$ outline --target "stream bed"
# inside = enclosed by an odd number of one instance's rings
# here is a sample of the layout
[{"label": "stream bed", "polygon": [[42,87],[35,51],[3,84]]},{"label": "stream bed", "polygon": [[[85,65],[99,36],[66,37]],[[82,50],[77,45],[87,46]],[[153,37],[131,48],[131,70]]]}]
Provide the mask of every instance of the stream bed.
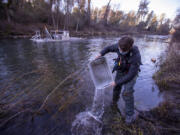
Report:
[{"label": "stream bed", "polygon": [[[102,115],[103,111],[103,106],[112,100],[112,89],[101,91],[96,91],[90,76],[87,65],[91,61],[95,58],[101,49],[107,46],[117,42],[120,38],[89,38],[87,39],[76,39],[72,41],[48,43],[35,43],[27,39],[15,39],[11,40],[5,39],[0,41],[0,111],[4,112],[0,120],[3,124],[0,130],[0,134],[18,135],[19,133],[29,135],[47,135],[45,134],[61,135],[82,134],[86,130],[88,134],[101,134],[102,122],[99,118],[93,116],[95,114]],[[135,98],[135,106],[138,110],[147,111],[156,107],[163,101],[163,96],[160,92],[152,77],[158,68],[157,63],[163,59],[168,44],[165,42],[168,36],[158,36],[154,35],[150,36],[133,37],[140,51],[143,64],[136,83],[134,96]],[[106,55],[106,57],[111,69],[113,68],[113,59],[117,57],[116,54],[110,53]],[[119,100],[119,108],[123,109],[123,101]],[[86,126],[82,126],[90,123],[91,128],[88,132]],[[151,62],[151,58],[156,58],[156,63]],[[9,117],[13,117],[11,120],[6,121]],[[13,116],[19,113],[15,118]],[[33,112],[39,112],[34,114]]]}]

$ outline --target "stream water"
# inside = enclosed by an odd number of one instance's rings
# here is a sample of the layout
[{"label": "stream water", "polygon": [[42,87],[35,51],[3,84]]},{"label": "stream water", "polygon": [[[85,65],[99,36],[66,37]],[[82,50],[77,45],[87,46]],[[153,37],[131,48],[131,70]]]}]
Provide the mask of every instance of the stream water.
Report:
[{"label": "stream water", "polygon": [[[106,103],[111,101],[112,91],[110,87],[109,90],[96,90],[91,79],[87,66],[88,63],[93,60],[100,50],[109,45],[117,42],[119,38],[92,38],[88,39],[78,39],[71,41],[55,43],[35,43],[27,39],[19,39],[9,40],[5,39],[0,41],[0,104],[5,105],[10,111],[9,116],[25,109],[38,110],[48,96],[41,114],[35,115],[32,116],[30,113],[23,113],[17,117],[8,122],[4,128],[0,130],[0,134],[9,134],[18,135],[20,131],[22,134],[37,134],[42,135],[46,134],[71,135],[85,135],[87,134],[100,135],[102,126],[101,119],[104,110],[104,106]],[[155,63],[151,62],[151,58],[157,59],[157,63],[161,60],[159,56],[164,56],[165,50],[168,44],[164,41],[169,37],[163,36],[157,36],[134,37],[135,43],[139,48],[142,58],[142,63],[141,70],[135,86],[135,91],[134,95],[136,108],[140,110],[148,110],[157,106],[163,99],[163,97],[159,91],[152,77],[158,67]],[[116,58],[116,54],[111,53],[106,55],[106,57],[111,69],[113,66],[113,58]],[[123,101],[119,100],[119,107],[123,109]]]}]

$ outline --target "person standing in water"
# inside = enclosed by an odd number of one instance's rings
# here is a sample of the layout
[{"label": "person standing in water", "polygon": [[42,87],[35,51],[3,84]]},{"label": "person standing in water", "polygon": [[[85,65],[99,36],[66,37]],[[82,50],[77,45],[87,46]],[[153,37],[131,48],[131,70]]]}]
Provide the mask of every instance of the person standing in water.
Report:
[{"label": "person standing in water", "polygon": [[125,101],[125,106],[126,118],[125,122],[128,124],[130,124],[135,120],[134,107],[134,97],[133,92],[134,94],[134,90],[133,88],[136,82],[137,77],[140,70],[140,65],[142,65],[141,60],[141,56],[138,47],[133,45],[134,43],[134,39],[128,36],[125,36],[120,39],[118,43],[107,47],[102,50],[96,58],[103,56],[108,53],[111,52],[117,53],[117,58],[115,59],[113,71],[112,72],[116,71],[116,75],[115,80],[111,85],[115,88],[113,88],[113,92],[112,107],[114,108],[118,108],[117,103],[119,99],[122,87],[123,86],[124,86],[124,90],[122,93],[123,100]]}]

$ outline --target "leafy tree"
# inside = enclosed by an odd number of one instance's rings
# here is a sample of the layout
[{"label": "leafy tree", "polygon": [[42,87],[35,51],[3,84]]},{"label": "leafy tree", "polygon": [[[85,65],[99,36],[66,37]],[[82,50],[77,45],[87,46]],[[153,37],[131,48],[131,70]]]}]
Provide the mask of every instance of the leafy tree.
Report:
[{"label": "leafy tree", "polygon": [[139,8],[137,14],[139,21],[144,21],[145,17],[148,13],[148,6],[150,2],[147,0],[141,0],[139,6]]},{"label": "leafy tree", "polygon": [[68,29],[67,30],[69,29],[70,19],[70,13],[74,4],[74,0],[64,0],[65,4],[65,16],[64,29]]},{"label": "leafy tree", "polygon": [[145,24],[147,28],[150,24],[152,20],[154,15],[154,11],[152,11],[148,14]]},{"label": "leafy tree", "polygon": [[89,26],[91,23],[91,0],[88,0],[88,4],[87,15],[87,25]]},{"label": "leafy tree", "polygon": [[92,14],[91,18],[94,25],[98,22],[98,15],[99,9],[96,7],[93,11],[92,9]]},{"label": "leafy tree", "polygon": [[175,32],[173,34],[173,41],[180,42],[180,37],[179,39],[180,35],[180,9],[178,9],[177,12],[177,14],[175,18],[173,24],[174,22],[173,28],[174,26]]},{"label": "leafy tree", "polygon": [[176,29],[180,29],[180,9],[178,9],[177,12],[177,14],[174,20],[174,28]]},{"label": "leafy tree", "polygon": [[7,7],[6,6],[7,4],[2,2],[1,0],[0,1],[0,15],[1,13],[0,18],[1,20],[4,19],[2,20],[7,19],[7,15],[6,11]]},{"label": "leafy tree", "polygon": [[[0,0],[0,15],[1,13],[0,19],[6,22],[11,25],[16,24],[14,23],[24,24],[39,23],[52,25],[55,29],[63,28],[68,30],[73,29],[77,31],[86,28],[90,26],[93,28],[108,29],[113,29],[123,31],[134,31],[138,30],[139,32],[149,30],[147,31],[153,32],[164,33],[168,33],[169,28],[171,23],[169,19],[166,18],[165,14],[161,15],[159,21],[153,10],[148,15],[148,11],[149,0],[141,0],[139,4],[139,8],[137,12],[132,11],[125,13],[118,8],[120,8],[119,4],[112,6],[111,1],[113,0],[109,0],[107,4],[101,8],[97,8],[91,9],[91,4],[92,0],[8,0],[8,3],[4,3]],[[176,22],[180,21],[179,20],[177,15]]]},{"label": "leafy tree", "polygon": [[165,13],[162,13],[160,16],[159,22],[161,26],[162,25],[165,19],[165,15],[166,17]]},{"label": "leafy tree", "polygon": [[154,13],[154,15],[150,24],[148,28],[148,30],[152,32],[156,32],[157,30],[158,22],[157,17]]},{"label": "leafy tree", "polygon": [[123,12],[119,10],[115,11],[114,10],[110,10],[110,13],[108,19],[108,24],[113,25],[119,25],[121,20],[123,17]]},{"label": "leafy tree", "polygon": [[161,34],[169,34],[170,28],[170,21],[171,23],[170,19],[164,19],[164,22],[163,20],[164,23],[160,23],[158,30],[158,33]]},{"label": "leafy tree", "polygon": [[112,10],[111,9],[109,14],[108,21],[111,26],[112,25],[116,23],[116,12]]},{"label": "leafy tree", "polygon": [[106,5],[108,6],[104,6],[104,10],[102,22],[104,25],[107,25],[107,19],[109,14],[110,8],[110,6],[111,0],[109,0],[108,4]]},{"label": "leafy tree", "polygon": [[127,22],[130,27],[131,25],[131,27],[136,25],[136,15],[135,11],[130,11],[127,15]]}]

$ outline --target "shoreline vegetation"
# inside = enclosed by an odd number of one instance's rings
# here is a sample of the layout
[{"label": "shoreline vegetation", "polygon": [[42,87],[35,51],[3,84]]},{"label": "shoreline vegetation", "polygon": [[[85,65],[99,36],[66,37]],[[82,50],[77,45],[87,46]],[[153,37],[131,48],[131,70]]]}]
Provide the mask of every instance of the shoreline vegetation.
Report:
[{"label": "shoreline vegetation", "polygon": [[[103,36],[101,37],[113,36],[118,37],[116,36],[129,35],[145,35],[143,34],[150,35],[169,35],[166,33],[164,34],[160,33],[144,31],[139,32],[137,31],[128,31],[122,32],[124,31],[113,30],[110,28],[106,28],[103,30],[98,30],[94,28],[90,28],[80,31],[71,30],[70,33],[70,37],[82,37],[80,38],[94,37]],[[14,39],[19,38],[30,38],[34,35],[36,30],[40,30],[41,34],[44,32],[44,26],[48,26],[47,25],[43,24],[33,24],[29,25],[13,24],[8,24],[7,28],[4,28],[4,31],[0,30],[0,39],[10,38]],[[53,29],[52,25],[47,27],[50,29]]]},{"label": "shoreline vegetation", "polygon": [[[164,108],[158,107],[157,110],[158,108],[160,112],[163,112],[164,109],[167,112],[162,115],[159,116],[163,118],[162,119],[166,120],[169,125],[178,129],[178,132],[176,133],[180,133],[180,89],[180,45],[180,28],[179,24],[177,28],[176,26],[176,30],[172,37],[171,41],[169,44],[168,50],[165,61],[164,60],[161,64],[160,62],[160,69],[155,73],[153,77],[159,87],[160,91],[163,92],[166,98],[166,102],[169,104],[164,103],[162,107]],[[180,13],[176,18],[180,19]]]}]

